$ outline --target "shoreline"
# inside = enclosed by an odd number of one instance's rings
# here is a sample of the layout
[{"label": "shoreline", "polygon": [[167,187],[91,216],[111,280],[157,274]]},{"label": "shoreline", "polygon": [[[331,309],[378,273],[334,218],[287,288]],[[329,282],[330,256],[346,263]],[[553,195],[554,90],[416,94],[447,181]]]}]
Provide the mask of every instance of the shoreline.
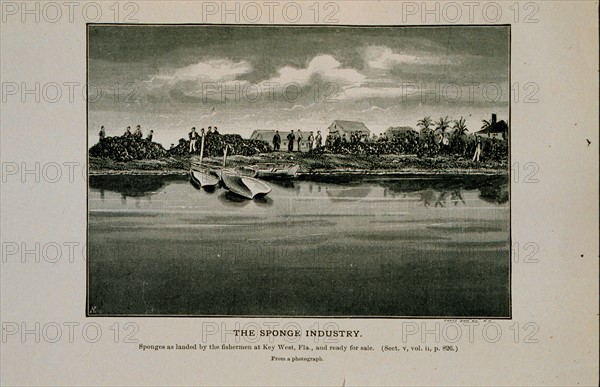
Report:
[{"label": "shoreline", "polygon": [[[301,179],[313,176],[380,176],[384,177],[407,176],[445,176],[469,175],[478,176],[508,176],[510,171],[498,170],[469,170],[453,169],[451,170],[339,170],[333,171],[329,170],[305,172],[299,172],[296,177]],[[185,176],[189,174],[189,170],[176,169],[168,170],[146,170],[140,169],[118,170],[112,170],[105,169],[101,170],[88,170],[88,176],[117,175],[142,175],[155,176],[178,175]]]},{"label": "shoreline", "polygon": [[[356,156],[332,154],[315,155],[292,153],[276,153],[253,156],[233,156],[227,159],[227,167],[250,165],[257,163],[270,163],[297,164],[301,166],[296,178],[305,179],[313,177],[356,176],[445,176],[470,175],[509,176],[509,165],[505,162],[491,161],[476,163],[469,160],[446,157],[426,158],[418,158],[412,155]],[[197,156],[190,157],[172,157],[154,160],[136,160],[128,162],[116,162],[109,159],[89,158],[88,163],[88,172],[90,176],[103,175],[188,175],[191,164],[201,161]],[[223,158],[207,158],[203,160],[205,166],[217,169],[221,168]]]}]

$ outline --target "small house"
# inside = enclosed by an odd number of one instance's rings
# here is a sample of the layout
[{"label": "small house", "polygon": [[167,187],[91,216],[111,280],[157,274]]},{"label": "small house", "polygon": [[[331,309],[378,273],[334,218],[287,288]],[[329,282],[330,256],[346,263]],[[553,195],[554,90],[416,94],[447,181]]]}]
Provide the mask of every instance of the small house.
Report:
[{"label": "small house", "polygon": [[481,130],[474,133],[475,135],[487,138],[508,139],[508,124],[503,120],[497,121],[497,117],[496,114],[492,114],[492,119],[489,126]]},{"label": "small house", "polygon": [[350,140],[352,137],[352,135],[357,136],[359,139],[364,140],[368,139],[370,136],[370,130],[366,127],[364,123],[356,121],[335,120],[332,124],[328,127],[329,135],[333,137],[346,138],[346,140]]}]

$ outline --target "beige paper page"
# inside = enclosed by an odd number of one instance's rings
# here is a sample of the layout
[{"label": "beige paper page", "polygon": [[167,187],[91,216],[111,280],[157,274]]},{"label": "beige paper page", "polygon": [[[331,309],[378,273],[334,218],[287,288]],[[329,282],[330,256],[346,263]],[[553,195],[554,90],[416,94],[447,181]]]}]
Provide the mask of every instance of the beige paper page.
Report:
[{"label": "beige paper page", "polygon": [[0,312],[2,327],[0,375],[2,385],[598,385],[598,2],[589,1],[516,2],[268,1],[125,1],[21,2],[0,2],[1,148],[0,223],[1,227]]}]

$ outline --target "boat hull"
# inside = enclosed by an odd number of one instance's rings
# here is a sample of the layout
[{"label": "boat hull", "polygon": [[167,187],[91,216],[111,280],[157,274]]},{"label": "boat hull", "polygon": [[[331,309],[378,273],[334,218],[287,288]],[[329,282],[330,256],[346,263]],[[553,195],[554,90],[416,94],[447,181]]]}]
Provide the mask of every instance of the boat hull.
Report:
[{"label": "boat hull", "polygon": [[219,179],[215,176],[211,174],[210,170],[203,168],[190,168],[190,176],[193,181],[199,186],[203,188],[207,188],[214,187],[219,183]]},{"label": "boat hull", "polygon": [[257,164],[250,167],[256,171],[255,177],[260,178],[266,178],[279,179],[292,178],[296,177],[299,169],[299,165],[285,165],[281,166],[274,164]]},{"label": "boat hull", "polygon": [[233,172],[224,170],[220,175],[224,186],[231,192],[247,199],[253,199],[263,197],[267,195],[272,191],[271,187],[265,183],[255,178],[240,175]]}]

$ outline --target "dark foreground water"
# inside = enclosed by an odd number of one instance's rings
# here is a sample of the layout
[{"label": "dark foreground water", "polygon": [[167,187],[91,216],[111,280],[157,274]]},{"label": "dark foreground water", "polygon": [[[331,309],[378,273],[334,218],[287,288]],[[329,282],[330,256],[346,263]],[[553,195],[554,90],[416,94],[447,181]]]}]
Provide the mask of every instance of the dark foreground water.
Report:
[{"label": "dark foreground water", "polygon": [[347,316],[510,317],[510,266],[508,177],[477,176],[422,178],[418,177],[339,179],[334,182],[297,181],[271,184],[274,189],[266,199],[259,201],[240,200],[221,189],[211,192],[196,189],[185,176],[91,176],[89,183],[88,298],[90,315],[194,315]]}]

